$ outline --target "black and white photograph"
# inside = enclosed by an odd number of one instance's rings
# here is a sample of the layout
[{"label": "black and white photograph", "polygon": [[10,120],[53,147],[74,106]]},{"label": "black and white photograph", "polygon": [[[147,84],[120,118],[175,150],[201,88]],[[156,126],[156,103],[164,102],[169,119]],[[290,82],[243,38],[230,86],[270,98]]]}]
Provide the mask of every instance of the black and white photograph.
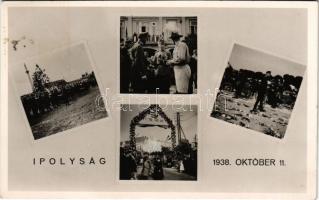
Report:
[{"label": "black and white photograph", "polygon": [[197,105],[160,105],[156,104],[148,105],[144,104],[138,105],[133,105],[125,104],[121,106],[120,135],[120,180],[176,180],[193,181],[197,180],[197,146],[198,142],[197,133]]},{"label": "black and white photograph", "polygon": [[197,94],[197,60],[198,56],[197,45],[197,17],[192,16],[188,17],[148,17],[129,16],[120,18],[120,93],[147,94]]},{"label": "black and white photograph", "polygon": [[27,120],[31,128],[33,136],[35,140],[86,124],[93,121],[107,117],[107,114],[98,84],[93,67],[84,43],[79,43],[68,47],[53,51],[52,53],[26,60],[15,67],[17,69],[13,74],[17,91],[19,95]]},{"label": "black and white photograph", "polygon": [[228,64],[224,72],[211,116],[218,119],[266,134],[280,139],[284,138],[288,123],[296,101],[301,85],[306,66],[250,48],[238,44],[234,44]]},{"label": "black and white photograph", "polygon": [[316,2],[250,1],[225,2],[221,1],[89,1],[18,1],[6,1],[1,6],[1,26],[0,111],[0,164],[0,196],[6,198],[78,198],[195,199],[314,199],[317,195],[317,180],[315,176],[317,167],[318,75],[318,6]]}]

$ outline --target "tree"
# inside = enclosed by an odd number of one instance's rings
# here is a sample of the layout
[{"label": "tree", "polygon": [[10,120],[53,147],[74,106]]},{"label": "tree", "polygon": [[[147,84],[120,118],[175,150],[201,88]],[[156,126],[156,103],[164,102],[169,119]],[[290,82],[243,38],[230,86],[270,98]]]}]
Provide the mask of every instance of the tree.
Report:
[{"label": "tree", "polygon": [[301,85],[301,83],[303,79],[304,78],[300,76],[296,76],[294,80],[294,85],[299,91],[299,89]]},{"label": "tree", "polygon": [[178,154],[183,155],[190,154],[191,150],[192,152],[191,144],[186,140],[181,140],[180,144],[177,145],[175,149],[175,150]]},{"label": "tree", "polygon": [[164,155],[171,153],[171,151],[168,147],[162,146],[162,151]]},{"label": "tree", "polygon": [[49,82],[49,78],[45,72],[45,70],[43,70],[39,67],[40,66],[36,64],[36,68],[35,71],[32,76],[33,84],[35,93],[36,92],[43,91],[45,88],[45,84]]}]

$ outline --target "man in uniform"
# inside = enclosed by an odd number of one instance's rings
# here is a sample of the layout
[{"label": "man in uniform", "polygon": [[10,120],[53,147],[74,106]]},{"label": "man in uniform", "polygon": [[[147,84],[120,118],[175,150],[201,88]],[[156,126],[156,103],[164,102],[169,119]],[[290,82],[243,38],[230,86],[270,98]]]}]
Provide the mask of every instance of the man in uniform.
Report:
[{"label": "man in uniform", "polygon": [[258,111],[257,108],[258,106],[259,111],[264,112],[263,104],[267,93],[268,85],[268,81],[270,80],[271,76],[271,72],[269,71],[267,71],[265,75],[262,79],[258,86],[258,93],[256,101],[254,106],[252,112],[256,112]]},{"label": "man in uniform", "polygon": [[147,72],[147,61],[145,57],[144,52],[143,46],[145,45],[147,38],[148,34],[149,33],[145,32],[144,33],[140,33],[138,37],[138,40],[132,47],[129,51],[130,56],[132,61],[132,76],[131,85],[134,93],[145,93],[145,89],[147,78],[146,74]]}]

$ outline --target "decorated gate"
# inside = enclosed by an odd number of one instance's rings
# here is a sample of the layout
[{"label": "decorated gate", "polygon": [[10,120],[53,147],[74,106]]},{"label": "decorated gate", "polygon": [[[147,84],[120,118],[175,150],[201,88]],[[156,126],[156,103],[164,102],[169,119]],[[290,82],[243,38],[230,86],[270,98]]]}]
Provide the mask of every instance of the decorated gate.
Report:
[{"label": "decorated gate", "polygon": [[132,150],[136,150],[136,146],[135,131],[136,127],[139,123],[142,120],[148,115],[154,113],[155,113],[163,118],[168,125],[168,129],[169,127],[171,130],[171,136],[172,148],[174,149],[176,146],[176,136],[175,127],[171,119],[168,118],[168,117],[163,111],[158,104],[154,104],[149,107],[141,112],[131,120],[130,127],[130,146]]}]

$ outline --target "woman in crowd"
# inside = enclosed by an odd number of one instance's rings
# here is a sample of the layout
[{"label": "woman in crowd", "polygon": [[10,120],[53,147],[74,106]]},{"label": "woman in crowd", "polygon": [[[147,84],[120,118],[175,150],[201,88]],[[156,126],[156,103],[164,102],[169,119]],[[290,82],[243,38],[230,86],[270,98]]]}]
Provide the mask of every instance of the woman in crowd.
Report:
[{"label": "woman in crowd", "polygon": [[147,153],[145,153],[143,160],[142,169],[141,173],[139,177],[139,179],[144,180],[148,180],[152,174],[152,164],[149,158],[149,154]]},{"label": "woman in crowd", "polygon": [[191,75],[191,70],[189,65],[188,64],[190,61],[190,57],[191,59],[189,52],[188,47],[185,43],[180,40],[182,36],[175,32],[172,32],[171,37],[170,37],[173,41],[175,43],[175,47],[173,53],[173,58],[166,63],[172,66],[173,66],[175,76],[176,92],[177,93],[184,94],[188,94],[189,82]]},{"label": "woman in crowd", "polygon": [[179,164],[178,168],[179,166],[178,170],[180,173],[184,172],[185,168],[184,167],[184,162],[182,158],[179,162]]}]

